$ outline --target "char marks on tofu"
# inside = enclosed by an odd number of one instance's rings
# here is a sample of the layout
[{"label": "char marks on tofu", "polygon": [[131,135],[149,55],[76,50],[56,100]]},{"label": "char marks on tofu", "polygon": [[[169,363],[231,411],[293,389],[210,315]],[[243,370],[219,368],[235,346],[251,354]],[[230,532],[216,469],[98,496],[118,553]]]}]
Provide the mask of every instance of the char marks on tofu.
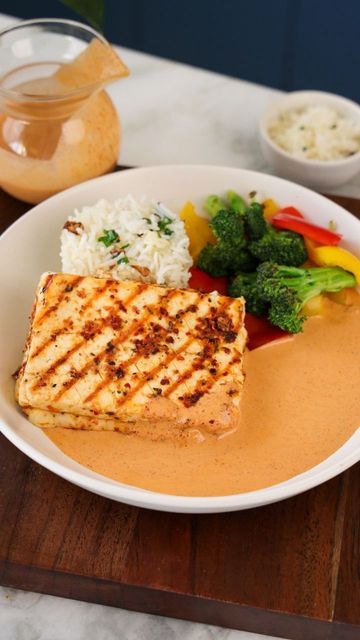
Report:
[{"label": "char marks on tofu", "polygon": [[233,428],[238,418],[240,397],[243,383],[242,358],[246,340],[243,300],[188,290],[168,288],[129,281],[117,281],[61,274],[43,274],[38,288],[33,316],[23,362],[17,382],[18,401],[33,422],[42,426],[66,426],[89,429],[108,429],[147,435],[156,438],[162,423],[172,423],[174,435],[192,427],[218,435]]}]

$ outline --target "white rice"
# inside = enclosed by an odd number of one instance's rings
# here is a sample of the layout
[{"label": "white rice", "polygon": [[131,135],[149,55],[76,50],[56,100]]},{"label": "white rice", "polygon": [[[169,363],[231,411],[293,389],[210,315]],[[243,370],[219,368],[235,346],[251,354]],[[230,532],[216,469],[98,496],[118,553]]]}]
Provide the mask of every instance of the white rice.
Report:
[{"label": "white rice", "polygon": [[[82,227],[76,228],[76,234],[64,228],[61,233],[61,256],[63,272],[71,274],[88,275],[118,279],[137,280],[175,287],[186,287],[190,276],[189,269],[192,265],[192,259],[189,253],[189,242],[182,220],[162,204],[151,201],[144,197],[138,200],[128,195],[112,203],[102,199],[92,206],[84,206],[81,210],[76,209],[73,215],[69,216],[68,221],[81,223]],[[119,235],[119,240],[107,247],[98,239],[104,236],[104,230],[113,230]],[[171,235],[166,235],[164,229],[171,231]],[[117,262],[123,258],[129,263]]]},{"label": "white rice", "polygon": [[344,158],[352,155],[360,151],[360,125],[341,115],[333,109],[325,106],[310,106],[304,109],[287,111],[282,114],[268,126],[268,132],[273,141],[281,148],[296,157],[304,159],[328,161]]}]

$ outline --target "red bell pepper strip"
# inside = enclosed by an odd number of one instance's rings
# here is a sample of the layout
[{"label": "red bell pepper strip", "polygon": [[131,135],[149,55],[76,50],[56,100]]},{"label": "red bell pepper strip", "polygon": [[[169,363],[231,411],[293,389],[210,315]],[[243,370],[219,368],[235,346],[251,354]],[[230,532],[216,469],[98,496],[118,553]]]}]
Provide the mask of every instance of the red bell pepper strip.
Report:
[{"label": "red bell pepper strip", "polygon": [[296,208],[292,206],[286,206],[288,207],[284,207],[277,211],[274,215],[276,215],[280,213],[288,214],[295,217],[299,218],[304,219],[304,215]]},{"label": "red bell pepper strip", "polygon": [[216,291],[220,294],[227,295],[228,282],[226,277],[213,277],[201,270],[196,267],[192,267],[190,270],[191,276],[189,282],[189,287],[203,292],[209,292]]},{"label": "red bell pepper strip", "polygon": [[338,245],[343,236],[335,232],[313,224],[303,219],[284,213],[278,213],[270,219],[271,224],[275,227],[279,229],[291,230],[315,241],[322,245],[328,245],[333,246]]},{"label": "red bell pepper strip", "polygon": [[274,326],[265,318],[255,316],[249,313],[246,313],[245,318],[245,324],[248,334],[248,348],[252,350],[270,342],[282,338],[288,337],[289,334]]}]

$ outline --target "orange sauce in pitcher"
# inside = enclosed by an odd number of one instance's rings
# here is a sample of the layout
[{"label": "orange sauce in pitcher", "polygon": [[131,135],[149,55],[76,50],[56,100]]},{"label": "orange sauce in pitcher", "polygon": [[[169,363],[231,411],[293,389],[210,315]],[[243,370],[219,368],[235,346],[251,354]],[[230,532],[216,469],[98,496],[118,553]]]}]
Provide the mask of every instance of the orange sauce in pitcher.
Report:
[{"label": "orange sauce in pitcher", "polygon": [[70,186],[110,171],[115,166],[120,147],[120,125],[118,115],[108,95],[103,89],[105,84],[128,74],[128,70],[109,45],[93,39],[90,45],[70,64],[44,63],[25,66],[17,69],[3,78],[0,85],[5,89],[0,105],[0,186],[13,196],[32,203],[36,203]]}]

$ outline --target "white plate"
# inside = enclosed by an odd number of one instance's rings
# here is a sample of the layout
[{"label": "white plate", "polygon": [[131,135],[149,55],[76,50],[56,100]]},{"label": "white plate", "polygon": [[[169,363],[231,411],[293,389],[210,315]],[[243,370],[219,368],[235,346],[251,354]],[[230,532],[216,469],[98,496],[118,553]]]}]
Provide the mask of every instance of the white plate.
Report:
[{"label": "white plate", "polygon": [[208,194],[234,189],[244,194],[256,189],[260,198],[271,197],[282,205],[291,204],[300,208],[313,220],[326,226],[333,219],[344,237],[344,246],[360,254],[360,222],[342,208],[319,195],[295,184],[268,175],[232,168],[204,166],[165,166],[124,171],[93,180],[70,189],[38,205],[9,228],[0,239],[0,267],[2,291],[0,313],[1,334],[0,339],[0,428],[4,435],[24,453],[54,473],[84,488],[112,499],[144,507],[169,511],[203,513],[227,511],[250,508],[281,500],[307,490],[342,472],[360,459],[360,428],[344,445],[325,461],[308,471],[285,482],[258,491],[219,497],[185,497],[156,493],[116,482],[94,473],[65,456],[39,429],[29,423],[18,409],[14,400],[14,386],[11,376],[18,366],[28,325],[28,317],[39,276],[43,271],[60,269],[59,252],[59,234],[66,217],[77,207],[93,203],[104,197],[111,200],[128,193],[138,196],[145,195],[158,199],[177,210],[188,198],[200,205]]}]

